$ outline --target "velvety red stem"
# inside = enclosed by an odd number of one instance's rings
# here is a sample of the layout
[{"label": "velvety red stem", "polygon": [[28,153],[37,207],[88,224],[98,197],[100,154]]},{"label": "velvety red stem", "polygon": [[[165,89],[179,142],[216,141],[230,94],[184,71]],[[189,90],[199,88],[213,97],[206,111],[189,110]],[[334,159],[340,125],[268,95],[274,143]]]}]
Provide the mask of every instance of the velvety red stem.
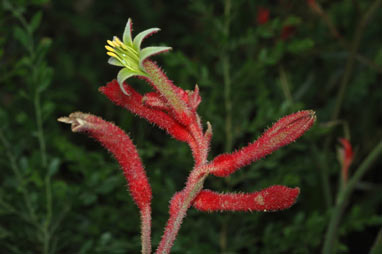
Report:
[{"label": "velvety red stem", "polygon": [[205,178],[208,175],[203,175],[199,174],[195,168],[190,174],[186,183],[185,187],[182,191],[175,194],[171,200],[169,210],[170,216],[168,220],[166,225],[165,230],[160,243],[156,251],[157,254],[165,254],[169,253],[172,247],[181,225],[186,215],[187,211],[191,205],[191,203],[201,190],[202,189]]},{"label": "velvety red stem", "polygon": [[298,138],[312,126],[316,119],[314,111],[305,110],[283,117],[264,133],[259,139],[247,146],[231,154],[223,154],[216,157],[211,163],[211,174],[222,177],[227,176],[239,169],[255,161],[292,142]]},{"label": "velvety red stem", "polygon": [[258,192],[250,193],[219,193],[208,190],[202,190],[193,201],[192,204],[196,209],[209,212],[216,211],[273,211],[286,209],[290,207],[295,203],[300,191],[300,188],[289,188],[285,186],[272,186]]}]

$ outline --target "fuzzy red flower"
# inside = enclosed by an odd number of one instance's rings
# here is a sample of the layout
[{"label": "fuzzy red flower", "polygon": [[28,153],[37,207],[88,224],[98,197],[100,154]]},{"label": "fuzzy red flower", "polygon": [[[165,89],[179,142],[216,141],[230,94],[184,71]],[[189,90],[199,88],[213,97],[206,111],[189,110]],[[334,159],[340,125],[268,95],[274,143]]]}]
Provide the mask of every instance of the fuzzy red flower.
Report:
[{"label": "fuzzy red flower", "polygon": [[300,188],[289,188],[285,186],[276,185],[267,188],[258,192],[250,193],[231,193],[223,194],[203,189],[195,199],[192,204],[196,209],[209,212],[216,211],[273,211],[286,209],[292,206],[295,202],[300,192]]},{"label": "fuzzy red flower", "polygon": [[294,26],[287,25],[283,27],[281,32],[280,37],[282,40],[286,40],[293,35],[296,31],[296,27]]},{"label": "fuzzy red flower", "polygon": [[292,142],[298,138],[312,126],[316,119],[314,111],[305,110],[283,117],[264,133],[259,139],[247,146],[231,154],[223,154],[218,156],[211,162],[210,166],[211,168],[210,173],[216,176],[224,177],[231,174],[240,168],[245,166],[255,161]]},{"label": "fuzzy red flower", "polygon": [[113,124],[93,115],[80,112],[76,112],[69,115],[69,117],[62,117],[58,119],[59,121],[71,124],[72,132],[83,132],[88,134],[99,142],[108,150],[112,153],[121,166],[127,181],[129,189],[134,200],[138,207],[142,210],[150,205],[152,194],[150,185],[140,158],[136,149],[130,138],[119,128]]},{"label": "fuzzy red flower", "polygon": [[269,9],[263,7],[259,7],[256,18],[258,24],[261,25],[265,24],[267,23],[269,19],[270,13]]},{"label": "fuzzy red flower", "polygon": [[[123,93],[119,86],[118,82],[115,79],[99,89],[103,94],[104,94],[114,103],[125,108],[141,117],[146,119],[150,122],[165,130],[172,136],[176,139],[180,141],[186,142],[191,139],[189,132],[175,119],[165,112],[159,106],[155,107],[152,105],[147,103],[148,101],[152,101],[155,93],[150,93],[149,92],[147,96],[143,96],[133,89],[131,86],[124,84],[124,88],[130,95],[128,96]],[[165,102],[161,101],[162,102],[161,106],[166,108]],[[157,102],[159,105],[159,94],[157,97],[158,101]]]},{"label": "fuzzy red flower", "polygon": [[348,179],[348,175],[349,169],[354,157],[354,153],[350,141],[344,138],[340,138],[339,141],[342,145],[342,147],[338,149],[339,155],[339,159],[342,166],[341,171],[344,183],[346,183]]}]

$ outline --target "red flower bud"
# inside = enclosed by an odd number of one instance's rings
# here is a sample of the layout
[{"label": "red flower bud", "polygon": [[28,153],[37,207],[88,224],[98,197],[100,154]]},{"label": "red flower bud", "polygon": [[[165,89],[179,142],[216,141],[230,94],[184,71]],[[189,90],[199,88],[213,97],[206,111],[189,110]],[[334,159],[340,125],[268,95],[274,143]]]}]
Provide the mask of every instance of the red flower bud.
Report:
[{"label": "red flower bud", "polygon": [[285,186],[272,186],[258,192],[250,193],[232,193],[223,194],[207,190],[202,190],[194,200],[193,205],[196,209],[209,212],[216,211],[271,211],[287,209],[295,203],[300,191],[299,187],[293,188],[289,188]]},{"label": "red flower bud", "polygon": [[152,194],[150,185],[136,148],[129,137],[119,128],[113,124],[93,115],[79,112],[76,112],[69,115],[69,117],[62,117],[58,119],[59,121],[71,124],[72,132],[85,132],[99,142],[108,150],[112,153],[121,166],[128,184],[129,189],[133,199],[142,212],[150,206]]},{"label": "red flower bud", "polygon": [[258,24],[261,25],[265,24],[267,23],[269,19],[269,15],[270,13],[269,9],[263,7],[259,7],[257,14],[257,15],[256,19]]},{"label": "red flower bud", "polygon": [[295,26],[291,26],[287,25],[282,28],[281,34],[280,36],[282,40],[286,40],[296,32],[296,28]]},{"label": "red flower bud", "polygon": [[255,161],[292,142],[298,138],[312,126],[316,118],[314,111],[304,110],[287,116],[282,118],[264,133],[259,139],[247,146],[231,154],[223,154],[218,156],[211,162],[210,166],[211,168],[210,173],[216,176],[220,176],[222,177],[227,176],[234,172],[238,169]]},{"label": "red flower bud", "polygon": [[354,157],[354,153],[350,141],[344,138],[340,138],[339,140],[342,145],[342,147],[338,149],[340,164],[341,162],[342,167],[341,171],[344,183],[346,183],[348,178],[348,174],[349,168],[352,162]]}]

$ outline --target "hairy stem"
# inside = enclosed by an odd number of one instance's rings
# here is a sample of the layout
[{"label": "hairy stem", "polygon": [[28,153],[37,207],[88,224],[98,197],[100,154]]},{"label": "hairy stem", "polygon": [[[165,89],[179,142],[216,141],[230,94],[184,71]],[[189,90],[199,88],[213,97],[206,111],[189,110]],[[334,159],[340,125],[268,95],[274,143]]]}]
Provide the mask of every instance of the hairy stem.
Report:
[{"label": "hairy stem", "polygon": [[149,60],[145,60],[144,65],[145,69],[148,74],[149,79],[160,94],[165,97],[168,102],[178,117],[178,121],[182,122],[186,126],[191,115],[190,110],[174,89],[174,85],[172,83],[157,65]]},{"label": "hairy stem", "polygon": [[364,175],[371,166],[376,159],[381,155],[382,151],[382,141],[380,141],[355,171],[355,173],[346,185],[340,191],[337,197],[337,201],[332,213],[327,231],[325,237],[323,249],[321,254],[330,254],[334,253],[334,246],[337,240],[337,233],[341,218],[343,214],[350,197],[356,185]]},{"label": "hairy stem", "polygon": [[[198,180],[194,178],[198,176],[191,173],[186,185],[184,192],[185,197],[182,202],[181,207],[174,215],[171,215],[167,223],[166,229],[158,248],[156,252],[158,254],[165,254],[170,253],[171,247],[172,247],[179,230],[182,222],[186,215],[187,211],[191,205],[192,200],[197,196],[203,187],[204,182],[207,174]],[[198,170],[193,170],[194,174]]]},{"label": "hairy stem", "polygon": [[194,168],[191,172],[186,183],[185,188],[181,192],[183,193],[184,197],[180,205],[180,209],[175,212],[174,214],[170,214],[170,218],[168,220],[165,231],[163,235],[160,243],[156,251],[159,254],[163,254],[170,253],[171,248],[179,231],[182,222],[186,215],[187,211],[191,205],[192,200],[197,196],[202,189],[205,179],[208,174],[201,172],[200,173],[200,169],[207,164],[208,148],[209,141],[205,137],[196,112],[194,113],[193,120],[188,127],[191,134],[197,141],[196,143],[198,151],[202,151],[198,154],[198,158],[195,158],[196,164]]},{"label": "hairy stem", "polygon": [[142,250],[142,254],[150,254],[151,252],[151,210],[150,205],[147,205],[141,212],[141,234]]}]

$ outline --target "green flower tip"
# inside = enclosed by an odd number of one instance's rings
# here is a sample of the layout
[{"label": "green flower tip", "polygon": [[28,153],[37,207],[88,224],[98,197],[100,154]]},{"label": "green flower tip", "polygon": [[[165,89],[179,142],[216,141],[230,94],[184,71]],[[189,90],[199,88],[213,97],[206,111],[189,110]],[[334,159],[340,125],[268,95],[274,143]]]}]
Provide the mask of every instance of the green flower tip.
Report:
[{"label": "green flower tip", "polygon": [[141,49],[141,44],[144,39],[150,35],[161,30],[158,28],[153,28],[140,32],[133,40],[131,35],[132,27],[132,23],[130,18],[129,18],[124,31],[123,36],[121,41],[118,37],[114,36],[112,41],[107,40],[107,45],[105,46],[107,53],[110,57],[108,61],[109,64],[124,67],[118,72],[117,79],[122,91],[127,94],[122,85],[125,80],[133,76],[147,76],[147,72],[145,70],[143,66],[143,62],[150,57],[156,54],[168,51],[172,47],[148,47]]}]

